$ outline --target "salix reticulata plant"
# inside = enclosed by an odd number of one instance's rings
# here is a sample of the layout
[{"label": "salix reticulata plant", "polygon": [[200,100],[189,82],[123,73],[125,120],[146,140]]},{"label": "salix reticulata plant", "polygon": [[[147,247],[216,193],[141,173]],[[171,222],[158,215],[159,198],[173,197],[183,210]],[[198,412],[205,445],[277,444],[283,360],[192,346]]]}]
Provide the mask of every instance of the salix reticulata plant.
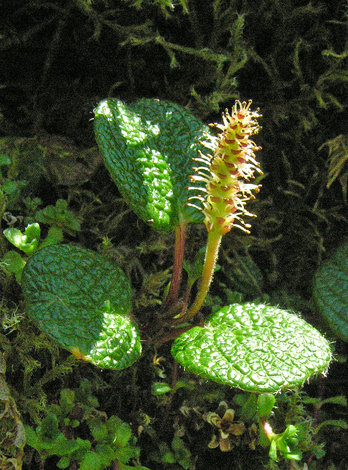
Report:
[{"label": "salix reticulata plant", "polygon": [[[97,253],[78,246],[52,244],[49,237],[39,244],[40,228],[37,223],[28,226],[23,234],[16,229],[6,229],[5,236],[28,256],[28,262],[20,257],[13,271],[23,288],[29,317],[54,340],[78,357],[99,367],[121,370],[132,365],[141,355],[143,342],[158,344],[174,339],[171,350],[174,359],[188,370],[205,378],[247,391],[260,393],[258,403],[262,404],[267,394],[297,387],[313,375],[325,373],[331,360],[330,346],[321,334],[298,316],[274,306],[250,303],[227,305],[196,325],[193,319],[202,307],[210,286],[222,237],[236,226],[248,233],[250,226],[244,218],[252,215],[244,206],[260,190],[260,185],[251,183],[257,173],[262,174],[254,153],[260,148],[250,138],[260,130],[258,123],[259,111],[250,110],[251,104],[237,101],[230,112],[223,113],[223,123],[211,125],[219,131],[214,136],[202,122],[181,106],[157,100],[143,99],[129,106],[113,98],[100,103],[95,112],[95,129],[98,144],[107,168],[123,196],[135,213],[158,231],[175,231],[176,237],[172,278],[168,293],[151,325],[140,333],[137,323],[139,313],[132,311],[132,289],[129,281],[121,269],[110,260]],[[180,299],[186,233],[189,223],[204,223],[207,230],[207,243],[203,270],[197,261],[188,277],[185,295]],[[289,428],[282,435],[267,432],[273,459],[279,450],[286,458],[300,459],[300,452],[293,448],[295,429]],[[274,403],[269,398],[267,404],[258,410],[261,429],[270,429],[266,419]],[[200,284],[195,300],[190,303],[191,288],[198,279]]]},{"label": "salix reticulata plant", "polygon": [[[216,312],[196,326],[192,320],[203,304],[211,282],[221,240],[232,228],[238,227],[247,232],[250,227],[244,219],[251,215],[244,206],[261,187],[251,181],[261,171],[254,155],[259,148],[251,138],[259,129],[259,111],[251,111],[251,103],[236,102],[231,111],[223,113],[223,124],[213,124],[219,134],[213,135],[205,125],[180,105],[144,98],[129,106],[116,99],[107,99],[99,104],[95,111],[95,130],[98,144],[107,168],[123,196],[133,210],[155,230],[175,231],[176,237],[172,278],[169,291],[153,323],[147,330],[151,333],[140,332],[137,323],[137,312],[132,311],[132,292],[129,280],[114,262],[92,251],[73,245],[42,246],[32,239],[37,229],[20,236],[9,229],[5,235],[18,247],[25,246],[29,259],[23,270],[21,281],[27,305],[27,313],[50,337],[77,356],[102,368],[123,369],[132,365],[140,357],[143,341],[159,344],[173,339],[172,356],[188,370],[208,379],[252,392],[275,392],[302,385],[311,375],[325,373],[331,360],[331,351],[328,343],[319,332],[296,315],[274,306],[250,303],[229,305]],[[196,298],[190,303],[190,287],[201,275],[191,276],[184,300],[180,298],[186,232],[189,224],[204,222],[208,236],[204,265]],[[33,250],[27,248],[33,242]]]}]

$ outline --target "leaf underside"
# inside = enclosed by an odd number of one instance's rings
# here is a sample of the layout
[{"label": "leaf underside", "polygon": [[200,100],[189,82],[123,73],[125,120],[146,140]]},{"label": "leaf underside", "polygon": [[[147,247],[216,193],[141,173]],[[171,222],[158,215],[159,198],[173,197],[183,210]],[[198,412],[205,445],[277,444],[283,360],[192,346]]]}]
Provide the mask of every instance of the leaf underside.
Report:
[{"label": "leaf underside", "polygon": [[344,244],[335,252],[333,256],[325,261],[316,273],[313,294],[322,316],[327,324],[335,335],[344,341],[348,342],[348,244]]},{"label": "leaf underside", "polygon": [[250,392],[275,392],[300,386],[313,374],[325,373],[331,360],[331,352],[328,342],[319,332],[299,317],[275,307],[248,303],[240,305],[235,304],[223,308],[209,317],[204,327],[194,327],[177,338],[172,347],[173,357],[188,370],[205,378]]},{"label": "leaf underside", "polygon": [[198,150],[204,150],[200,142],[208,128],[187,110],[179,105],[153,99],[141,99],[129,106],[116,99],[108,99],[101,102],[95,110],[94,122],[97,141],[106,166],[121,193],[132,209],[137,215],[156,229],[167,231],[173,230],[176,225],[191,222],[202,222],[203,217],[197,209],[187,205],[187,199],[195,194],[187,188],[198,184],[190,182],[189,178],[194,172],[193,167],[197,165],[191,160],[198,157]]},{"label": "leaf underside", "polygon": [[60,245],[40,249],[28,262],[22,274],[22,286],[27,305],[28,316],[49,336],[62,347],[67,349],[77,356],[102,368],[121,369],[128,367],[137,360],[141,353],[141,346],[138,328],[129,317],[131,306],[131,291],[130,284],[122,270],[107,259],[92,251],[72,245]]}]

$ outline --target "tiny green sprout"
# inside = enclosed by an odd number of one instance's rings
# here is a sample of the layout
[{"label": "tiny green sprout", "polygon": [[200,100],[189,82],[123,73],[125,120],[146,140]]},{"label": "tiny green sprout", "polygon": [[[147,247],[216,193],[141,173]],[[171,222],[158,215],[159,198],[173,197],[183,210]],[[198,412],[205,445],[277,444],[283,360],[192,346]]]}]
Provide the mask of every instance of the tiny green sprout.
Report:
[{"label": "tiny green sprout", "polygon": [[291,460],[295,460],[300,461],[302,458],[302,452],[297,448],[298,442],[297,436],[298,430],[294,425],[288,425],[286,429],[283,433],[279,434],[274,433],[271,427],[268,423],[264,423],[264,430],[271,444],[269,454],[270,458],[276,461],[280,460],[278,457],[278,452],[285,458]]},{"label": "tiny green sprout", "polygon": [[[274,433],[271,426],[267,420],[270,415],[275,404],[275,395],[268,393],[263,393],[258,396],[257,403],[257,410],[261,431],[260,442],[265,448],[270,443],[270,448],[269,455],[272,460],[278,461],[278,451],[285,459],[296,460],[301,460],[302,454],[297,447],[298,441],[297,436],[298,430],[295,426],[289,425],[283,433],[279,434]],[[263,435],[267,437],[267,439],[263,439]]]},{"label": "tiny green sprout", "polygon": [[57,244],[61,242],[63,236],[62,229],[56,226],[51,226],[45,239],[40,241],[41,229],[39,223],[33,223],[28,225],[23,233],[19,230],[15,228],[11,228],[5,229],[3,233],[6,239],[17,248],[25,253],[27,257],[23,258],[17,251],[7,251],[4,255],[1,264],[4,271],[9,274],[14,274],[18,283],[21,283],[22,273],[28,258],[41,248]]},{"label": "tiny green sprout", "polygon": [[[12,228],[5,229],[3,233],[6,239],[17,248],[22,251],[28,256],[30,256],[38,249],[41,231],[38,223],[28,224],[23,234],[20,230],[10,227]],[[15,274],[17,282],[21,283],[22,272],[27,261],[16,251],[9,251],[4,254],[1,265],[4,271],[9,274]]]},{"label": "tiny green sprout", "polygon": [[25,230],[24,234],[19,230],[15,228],[9,228],[4,230],[4,236],[16,247],[28,255],[32,254],[36,250],[38,246],[41,232],[40,227],[38,223],[34,223],[27,226]]}]

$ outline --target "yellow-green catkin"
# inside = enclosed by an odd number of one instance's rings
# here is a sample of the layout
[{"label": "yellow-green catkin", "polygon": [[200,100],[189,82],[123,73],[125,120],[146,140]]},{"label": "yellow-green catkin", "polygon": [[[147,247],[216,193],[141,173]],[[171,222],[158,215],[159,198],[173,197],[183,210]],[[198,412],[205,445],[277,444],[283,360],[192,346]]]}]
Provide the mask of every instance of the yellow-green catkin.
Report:
[{"label": "yellow-green catkin", "polygon": [[200,152],[199,157],[194,159],[204,165],[193,169],[197,172],[189,178],[194,182],[200,181],[207,184],[201,188],[193,187],[189,189],[203,192],[203,195],[193,196],[188,200],[197,199],[203,203],[204,222],[208,232],[217,232],[222,236],[231,230],[232,226],[236,226],[248,232],[250,227],[243,219],[244,216],[254,216],[245,209],[246,202],[254,197],[253,193],[259,191],[261,185],[251,184],[250,180],[254,178],[255,172],[262,173],[255,158],[255,151],[261,149],[249,138],[260,130],[257,120],[260,116],[259,110],[253,111],[249,109],[252,102],[236,102],[230,115],[227,110],[222,114],[223,124],[212,124],[211,126],[223,131],[215,137],[210,136],[202,144],[212,153],[205,155]]}]

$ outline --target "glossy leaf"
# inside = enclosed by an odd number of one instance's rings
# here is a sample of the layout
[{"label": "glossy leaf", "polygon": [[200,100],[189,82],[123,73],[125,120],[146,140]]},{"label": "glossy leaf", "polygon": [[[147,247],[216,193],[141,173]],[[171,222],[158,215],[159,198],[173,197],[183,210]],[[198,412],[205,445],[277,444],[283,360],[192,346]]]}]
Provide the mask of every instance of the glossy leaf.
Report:
[{"label": "glossy leaf", "polygon": [[140,338],[137,326],[129,317],[131,306],[131,293],[130,284],[122,270],[107,259],[92,251],[69,245],[61,246],[50,246],[40,250],[30,258],[22,274],[22,286],[27,305],[28,316],[49,336],[78,357],[91,362],[102,368],[121,369],[128,367],[137,360],[141,352]]},{"label": "glossy leaf", "polygon": [[296,387],[302,384],[313,374],[325,373],[331,360],[331,351],[328,343],[318,331],[297,316],[275,307],[247,303],[241,305],[235,304],[226,307],[211,315],[203,327],[194,327],[177,338],[172,347],[172,353],[175,359],[188,370],[210,380],[247,391],[260,392],[274,392]]},{"label": "glossy leaf", "polygon": [[180,223],[191,222],[201,222],[203,218],[197,209],[186,205],[188,197],[195,195],[187,188],[198,183],[190,183],[189,176],[194,173],[193,167],[198,165],[191,160],[198,156],[198,150],[203,148],[199,142],[207,128],[203,123],[184,108],[178,105],[153,99],[142,99],[128,106],[117,99],[107,99],[99,104],[95,111],[95,129],[97,141],[107,168],[123,196],[137,215],[157,229],[162,230],[171,230]]},{"label": "glossy leaf", "polygon": [[318,270],[315,277],[314,288],[313,294],[321,314],[327,324],[335,335],[344,341],[348,341],[348,244],[344,244],[336,251],[332,257],[326,260]]},{"label": "glossy leaf", "polygon": [[6,238],[16,247],[24,252],[24,253],[29,254],[33,253],[37,248],[39,242],[40,236],[40,227],[38,223],[34,223],[27,226],[25,230],[24,234],[19,230],[15,228],[11,228],[5,229],[3,233]]}]

